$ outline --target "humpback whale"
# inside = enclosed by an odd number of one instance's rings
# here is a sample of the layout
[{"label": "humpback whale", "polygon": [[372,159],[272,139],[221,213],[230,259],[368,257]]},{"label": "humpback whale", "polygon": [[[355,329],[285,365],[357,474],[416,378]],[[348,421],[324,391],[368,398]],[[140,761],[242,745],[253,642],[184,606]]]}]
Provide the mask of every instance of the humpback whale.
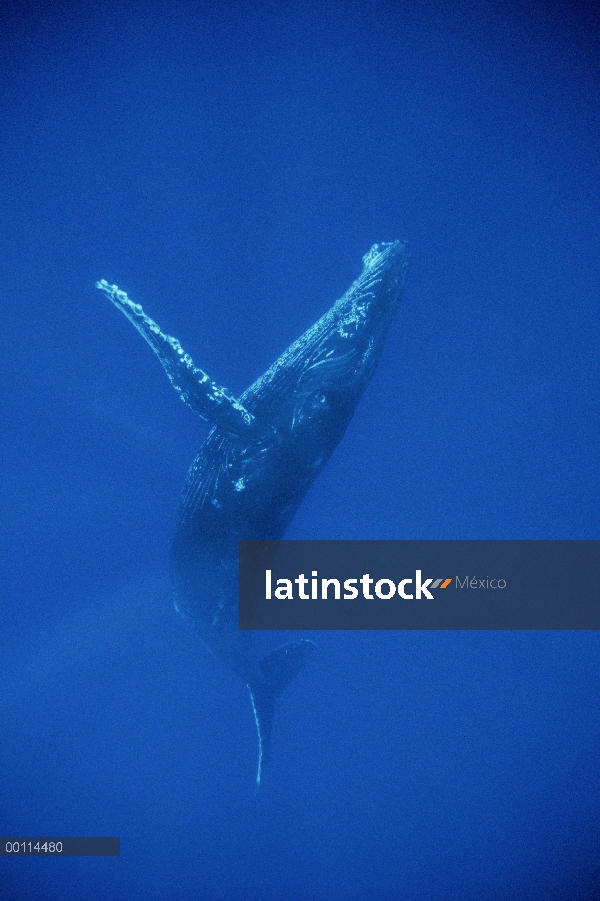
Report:
[{"label": "humpback whale", "polygon": [[281,539],[302,500],[344,434],[358,402],[379,361],[389,326],[404,289],[409,259],[408,245],[398,241],[374,245],[363,259],[362,273],[342,298],[282,354],[275,363],[237,399],[196,366],[175,337],[168,335],[116,286],[102,280],[95,284],[120,309],[155,351],[180,399],[213,426],[191,466],[180,500],[170,554],[170,568],[177,611],[192,623],[206,646],[244,680],[249,689],[258,735],[259,750],[257,787],[268,755],[275,701],[316,647],[310,640],[291,641],[259,661],[250,634],[238,628],[238,543],[240,539]]}]

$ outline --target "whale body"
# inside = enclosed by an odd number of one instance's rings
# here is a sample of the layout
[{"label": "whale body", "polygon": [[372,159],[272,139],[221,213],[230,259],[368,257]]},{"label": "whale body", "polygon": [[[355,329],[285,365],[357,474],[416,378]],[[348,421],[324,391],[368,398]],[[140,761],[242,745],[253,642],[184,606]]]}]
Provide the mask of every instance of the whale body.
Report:
[{"label": "whale body", "polygon": [[175,338],[165,334],[121,289],[102,280],[96,284],[133,324],[157,354],[171,382],[183,401],[213,426],[190,469],[180,500],[170,554],[170,567],[177,611],[191,622],[208,648],[244,680],[250,692],[259,740],[258,785],[268,755],[275,700],[301,668],[316,646],[308,640],[289,642],[259,661],[253,646],[251,634],[238,628],[238,542],[242,539],[281,539],[306,493],[343,436],[357,404],[379,361],[389,326],[401,298],[407,274],[409,255],[407,244],[398,242],[374,245],[363,259],[363,272],[341,299],[293,344],[237,399],[196,366]]}]

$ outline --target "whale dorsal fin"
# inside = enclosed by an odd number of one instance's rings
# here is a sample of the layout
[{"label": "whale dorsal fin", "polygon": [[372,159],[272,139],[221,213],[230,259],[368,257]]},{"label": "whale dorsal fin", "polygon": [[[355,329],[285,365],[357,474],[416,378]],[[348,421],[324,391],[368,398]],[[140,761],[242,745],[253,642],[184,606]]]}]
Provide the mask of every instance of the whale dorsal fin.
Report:
[{"label": "whale dorsal fin", "polygon": [[132,323],[158,356],[173,386],[181,398],[194,412],[228,432],[242,436],[248,436],[258,428],[256,418],[226,389],[213,382],[207,374],[195,366],[191,358],[183,349],[177,339],[162,332],[158,325],[144,313],[142,306],[134,303],[115,285],[110,285],[104,280],[96,282],[96,287],[104,292]]}]

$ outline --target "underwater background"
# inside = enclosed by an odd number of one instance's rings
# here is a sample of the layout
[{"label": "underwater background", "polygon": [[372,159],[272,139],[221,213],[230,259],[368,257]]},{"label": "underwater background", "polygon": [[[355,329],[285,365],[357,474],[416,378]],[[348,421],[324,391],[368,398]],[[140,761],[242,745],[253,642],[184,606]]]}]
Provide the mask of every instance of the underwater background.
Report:
[{"label": "underwater background", "polygon": [[[166,560],[174,513],[188,467],[209,428],[180,403],[152,352],[93,284],[103,278],[127,291],[218,382],[238,395],[341,296],[361,271],[361,258],[375,242],[406,239],[413,249],[408,285],[377,371],[339,447],[306,498],[288,533],[288,538],[401,539],[599,539],[600,15],[596,3],[523,0],[492,2],[197,2],[5,2],[0,11],[0,208],[1,424],[0,833],[4,835],[119,835],[120,858],[0,859],[0,901],[263,899],[357,901],[590,901],[600,898],[600,643],[593,632],[311,632],[319,649],[278,704],[270,763],[255,796],[256,735],[246,687],[207,651],[173,607]],[[262,633],[257,642],[265,652],[290,636]]]}]

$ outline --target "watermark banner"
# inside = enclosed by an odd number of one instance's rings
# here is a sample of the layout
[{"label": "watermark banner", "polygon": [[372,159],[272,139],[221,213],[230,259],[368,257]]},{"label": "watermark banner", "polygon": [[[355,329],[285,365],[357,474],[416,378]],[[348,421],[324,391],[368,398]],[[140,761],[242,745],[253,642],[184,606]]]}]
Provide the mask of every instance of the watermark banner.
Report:
[{"label": "watermark banner", "polygon": [[600,628],[600,541],[284,541],[240,541],[240,582],[239,625],[242,630],[389,630],[412,629],[594,630]]}]

